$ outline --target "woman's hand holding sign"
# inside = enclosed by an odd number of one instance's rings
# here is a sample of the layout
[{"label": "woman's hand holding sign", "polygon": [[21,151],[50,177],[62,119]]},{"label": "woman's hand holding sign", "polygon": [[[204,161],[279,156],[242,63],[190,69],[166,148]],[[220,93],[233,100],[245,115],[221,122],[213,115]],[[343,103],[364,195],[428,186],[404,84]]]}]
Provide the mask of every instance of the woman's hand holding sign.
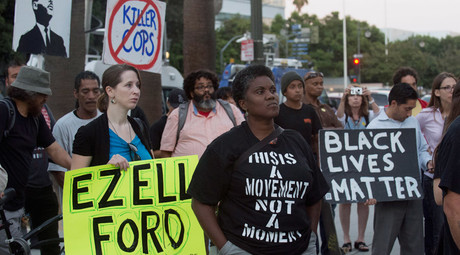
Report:
[{"label": "woman's hand holding sign", "polygon": [[122,156],[118,154],[114,154],[107,164],[111,164],[117,167],[118,167],[123,170],[127,170],[129,168],[129,164],[127,160],[127,159]]}]

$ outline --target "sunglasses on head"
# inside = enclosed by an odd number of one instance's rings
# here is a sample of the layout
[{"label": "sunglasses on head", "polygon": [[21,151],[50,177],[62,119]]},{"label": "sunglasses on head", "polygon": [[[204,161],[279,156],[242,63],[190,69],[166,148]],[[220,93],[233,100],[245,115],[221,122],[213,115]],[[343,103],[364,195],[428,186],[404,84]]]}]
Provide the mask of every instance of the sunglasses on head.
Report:
[{"label": "sunglasses on head", "polygon": [[324,77],[323,73],[321,72],[310,72],[305,79],[305,81],[312,78],[320,77]]},{"label": "sunglasses on head", "polygon": [[130,143],[128,143],[128,146],[130,150],[130,153],[131,161],[137,161],[141,160],[141,157],[137,154],[138,150],[138,149],[134,144]]}]

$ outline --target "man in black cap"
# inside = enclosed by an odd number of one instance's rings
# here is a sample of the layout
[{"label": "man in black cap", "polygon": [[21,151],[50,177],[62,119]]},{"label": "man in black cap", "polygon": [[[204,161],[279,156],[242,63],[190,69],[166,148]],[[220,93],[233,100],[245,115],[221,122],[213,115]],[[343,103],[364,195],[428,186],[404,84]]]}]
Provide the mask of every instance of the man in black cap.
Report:
[{"label": "man in black cap", "polygon": [[157,158],[161,156],[160,153],[161,138],[163,133],[164,128],[166,124],[167,118],[171,112],[175,109],[182,103],[186,102],[187,100],[184,90],[176,88],[169,92],[166,104],[169,111],[164,115],[156,122],[150,127],[150,137],[152,144],[152,148],[154,152],[154,157]]},{"label": "man in black cap", "polygon": [[275,119],[275,123],[286,129],[293,129],[299,132],[310,146],[315,154],[318,155],[318,133],[321,128],[320,120],[313,107],[309,105],[304,104],[302,100],[305,88],[305,84],[301,76],[300,76],[294,71],[289,71],[282,76],[281,81],[281,92],[287,100],[285,102],[280,104],[280,109],[279,114]]},{"label": "man in black cap", "polygon": [[[41,113],[42,108],[51,92],[50,86],[49,73],[37,68],[25,66],[21,68],[16,80],[8,88],[8,92],[10,107],[5,103],[0,103],[0,163],[6,170],[8,174],[8,181],[7,188],[13,188],[17,191],[15,198],[4,205],[5,213],[7,220],[11,223],[10,230],[13,237],[19,237],[22,235],[21,230],[21,219],[24,213],[24,195],[29,175],[33,152],[36,147],[43,147],[54,162],[70,169],[71,160],[69,156],[65,151],[54,139],[49,128],[46,123],[45,119]],[[5,231],[0,231],[0,254],[9,254],[7,243],[3,242],[6,238]]]}]

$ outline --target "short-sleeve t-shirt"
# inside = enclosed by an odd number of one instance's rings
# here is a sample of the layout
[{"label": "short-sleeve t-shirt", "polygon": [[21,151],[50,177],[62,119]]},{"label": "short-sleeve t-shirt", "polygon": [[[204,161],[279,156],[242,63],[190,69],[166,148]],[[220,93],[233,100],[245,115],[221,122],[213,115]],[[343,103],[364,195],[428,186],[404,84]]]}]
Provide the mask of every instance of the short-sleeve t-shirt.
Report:
[{"label": "short-sleeve t-shirt", "polygon": [[321,126],[320,120],[314,108],[310,105],[302,104],[301,109],[294,109],[287,106],[283,102],[280,107],[279,115],[275,119],[275,123],[283,128],[288,129],[292,129],[298,131],[304,138],[309,145],[312,145],[312,135],[316,135],[322,127]]},{"label": "short-sleeve t-shirt", "polygon": [[18,111],[15,102],[13,101],[16,113],[15,123],[7,138],[3,137],[4,130],[7,128],[7,118],[9,113],[5,104],[0,104],[0,134],[2,137],[0,145],[0,163],[6,170],[8,174],[8,179],[7,188],[11,187],[16,190],[16,195],[14,199],[5,204],[4,208],[10,211],[18,210],[24,206],[24,192],[28,181],[29,171],[31,165],[33,152],[36,146],[45,148],[51,145],[55,140],[52,135],[51,131],[47,125],[43,115],[38,115],[38,128],[35,120],[33,116],[23,117]]},{"label": "short-sleeve t-shirt", "polygon": [[[435,169],[434,178],[440,178],[440,182],[439,186],[443,191],[443,195],[444,197],[448,190],[460,194],[460,150],[460,119],[458,116],[455,121],[450,126],[438,148],[436,161],[435,164]],[[460,254],[460,251],[457,247],[452,237],[445,214],[444,215],[445,223],[443,227],[443,231],[441,241],[440,239],[442,252],[439,254]]]},{"label": "short-sleeve t-shirt", "polygon": [[240,155],[259,141],[252,133],[247,123],[243,121],[241,125],[233,128],[213,141],[208,147],[199,162],[192,178],[188,191],[191,196],[204,204],[213,205],[219,205],[218,214],[218,224],[227,238],[235,245],[252,254],[300,254],[306,250],[311,231],[307,208],[320,200],[329,188],[315,162],[312,151],[296,130],[286,130],[274,140],[242,161],[241,165],[235,166],[236,161]]}]

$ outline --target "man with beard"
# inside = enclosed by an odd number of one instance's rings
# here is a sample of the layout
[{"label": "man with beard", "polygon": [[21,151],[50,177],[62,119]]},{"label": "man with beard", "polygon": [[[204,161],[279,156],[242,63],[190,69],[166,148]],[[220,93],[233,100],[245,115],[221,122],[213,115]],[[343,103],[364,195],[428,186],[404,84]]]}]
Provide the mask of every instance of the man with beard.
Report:
[{"label": "man with beard", "polygon": [[[47,220],[57,215],[59,205],[47,170],[49,162],[47,153],[43,147],[36,147],[33,152],[33,158],[31,163],[28,181],[25,194],[25,208],[26,218],[23,219],[23,222],[27,222],[27,215],[31,218],[30,224],[32,229],[37,227]],[[6,89],[15,81],[20,70],[25,64],[19,59],[15,59],[8,64],[5,73],[6,78],[5,83]],[[41,232],[31,243],[41,240],[59,237],[58,228],[58,223],[56,222]],[[56,122],[51,111],[45,103],[41,111],[47,125],[51,130]],[[51,244],[40,247],[42,254],[59,254],[60,250],[59,244]]]},{"label": "man with beard", "polygon": [[[26,186],[29,178],[29,171],[33,157],[33,152],[36,147],[44,147],[49,157],[55,162],[67,168],[70,168],[71,159],[65,151],[54,139],[43,115],[41,114],[42,108],[51,92],[49,78],[49,73],[40,69],[32,67],[24,66],[20,70],[16,79],[7,90],[13,106],[14,114],[15,118],[13,127],[9,129],[10,120],[11,115],[6,104],[0,104],[0,163],[6,170],[8,174],[8,181],[7,188],[11,187],[16,190],[16,194],[15,198],[4,205],[5,213],[7,220],[11,223],[10,230],[13,237],[19,237],[22,235],[21,230],[21,219],[24,214],[24,210]],[[7,245],[4,241],[6,237],[5,231],[0,231],[0,254],[9,254]]]},{"label": "man with beard", "polygon": [[36,54],[40,54],[44,53],[48,55],[62,56],[66,57],[67,54],[62,37],[53,32],[49,26],[49,23],[52,17],[54,8],[53,4],[53,0],[32,0],[32,7],[35,15],[36,25],[29,31],[25,34],[21,36],[17,50],[18,52],[22,52]]},{"label": "man with beard", "polygon": [[[217,137],[232,128],[235,125],[231,119],[232,113],[237,126],[245,119],[237,107],[222,100],[216,100],[216,91],[218,87],[217,77],[214,73],[204,70],[200,70],[189,74],[184,80],[183,88],[190,103],[184,104],[172,111],[167,120],[161,141],[161,157],[196,155],[201,156],[208,145]],[[187,109],[183,117],[180,115],[181,109]],[[182,126],[180,119],[185,117],[185,121]],[[232,110],[227,113],[226,108]]]}]

